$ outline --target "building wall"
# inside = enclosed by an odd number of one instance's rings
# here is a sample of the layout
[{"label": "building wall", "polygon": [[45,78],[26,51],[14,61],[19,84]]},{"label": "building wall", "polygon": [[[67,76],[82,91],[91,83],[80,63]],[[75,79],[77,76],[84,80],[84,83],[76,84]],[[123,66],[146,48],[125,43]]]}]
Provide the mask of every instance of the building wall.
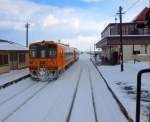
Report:
[{"label": "building wall", "polygon": [[101,54],[103,58],[104,58],[109,61],[110,60],[111,60],[112,51],[113,52],[119,52],[119,49],[117,45],[115,46],[107,46],[102,48],[102,52],[101,53],[103,54]]},{"label": "building wall", "polygon": [[27,68],[29,64],[29,56],[27,52],[25,53],[21,53],[24,54],[25,54],[25,61],[24,62],[20,62],[18,57],[18,69],[20,69]]},{"label": "building wall", "polygon": [[[0,51],[0,74],[3,73],[9,72],[10,70],[9,59],[8,52]],[[3,57],[6,56],[5,58]]]},{"label": "building wall", "polygon": [[0,74],[9,72],[10,70],[10,66],[8,65],[4,66],[0,66]]},{"label": "building wall", "polygon": [[[120,45],[115,45],[117,46],[110,46],[112,47],[108,46],[102,48],[102,55],[105,59],[110,60],[111,60],[111,54],[114,52],[118,52],[119,55],[119,53]],[[123,45],[123,57],[124,61],[133,60],[134,60],[135,56],[133,53],[133,45]],[[145,54],[145,45],[134,45],[134,50],[136,51],[140,51],[140,54],[143,56],[140,56],[140,59],[144,61],[148,59],[149,59],[149,57],[145,57],[145,60],[144,57],[142,54]],[[147,52],[150,56],[150,45],[148,45],[147,48]],[[119,56],[118,59],[119,61]]]},{"label": "building wall", "polygon": [[[8,64],[1,64],[3,62],[0,62],[1,65],[0,66],[0,74],[8,72],[11,70],[13,70],[27,68],[29,64],[29,54],[26,50],[26,52],[22,51],[4,51],[6,52],[0,51],[0,56],[3,55],[7,55],[8,57]],[[21,57],[18,55],[22,54],[25,55],[25,58],[21,59],[22,60],[18,59]]]},{"label": "building wall", "polygon": [[131,45],[124,45],[123,48],[123,57],[124,61],[129,60],[130,60],[133,53],[133,46]]},{"label": "building wall", "polygon": [[[124,52],[124,58],[125,62],[127,60],[133,60],[134,55],[133,52],[133,45],[125,45],[123,46]],[[139,51],[140,51],[140,54],[145,54],[145,45],[134,45],[134,50]],[[148,45],[147,48],[147,53],[150,54],[150,45]]]}]

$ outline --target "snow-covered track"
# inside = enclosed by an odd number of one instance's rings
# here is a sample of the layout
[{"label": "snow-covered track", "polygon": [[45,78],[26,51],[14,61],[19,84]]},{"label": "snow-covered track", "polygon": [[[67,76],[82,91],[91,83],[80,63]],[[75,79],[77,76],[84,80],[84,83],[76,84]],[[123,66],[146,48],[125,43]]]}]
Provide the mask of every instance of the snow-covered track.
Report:
[{"label": "snow-covered track", "polygon": [[116,101],[121,111],[127,119],[129,122],[134,122],[132,118],[130,116],[128,112],[121,102],[111,88],[102,74],[97,67],[94,61],[92,60],[94,59],[90,59],[92,63],[98,72],[100,76],[101,76],[105,83],[108,89],[112,95],[113,97]]},{"label": "snow-covered track", "polygon": [[95,122],[98,122],[97,115],[96,106],[95,102],[94,93],[92,81],[91,74],[89,67],[88,66],[89,77],[90,85],[92,98],[93,108],[94,110]]},{"label": "snow-covered track", "polygon": [[[14,97],[10,100],[6,102],[0,106],[0,121],[3,122],[9,118],[10,117],[23,106],[29,101],[37,94],[41,91],[47,86],[49,82],[39,82],[37,83],[29,88],[29,89],[26,90],[15,97]],[[17,103],[14,102],[18,101],[17,102]]]},{"label": "snow-covered track", "polygon": [[75,100],[77,93],[79,84],[81,77],[82,71],[84,70],[80,70],[80,72],[76,86],[73,96],[71,104],[68,115],[66,121],[69,122],[70,120],[71,115],[73,108]]},{"label": "snow-covered track", "polygon": [[5,99],[0,101],[0,106],[1,106],[7,102],[21,94],[32,87],[38,83],[36,83],[29,86],[30,87],[25,88],[18,92],[9,97]]},{"label": "snow-covered track", "polygon": [[28,74],[26,75],[21,77],[14,80],[8,82],[0,85],[0,90],[14,84],[19,82],[22,81],[22,80],[27,78],[31,76]]}]

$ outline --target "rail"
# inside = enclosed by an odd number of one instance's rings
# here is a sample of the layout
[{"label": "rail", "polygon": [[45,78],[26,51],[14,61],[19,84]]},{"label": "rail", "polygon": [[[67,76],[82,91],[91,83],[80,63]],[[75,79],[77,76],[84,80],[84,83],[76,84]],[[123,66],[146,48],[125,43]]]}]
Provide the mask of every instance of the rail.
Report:
[{"label": "rail", "polygon": [[92,100],[93,106],[95,119],[95,122],[98,122],[97,112],[96,111],[96,107],[94,95],[94,91],[92,82],[91,73],[89,67],[88,68],[89,75],[90,85],[91,90]]},{"label": "rail", "polygon": [[75,90],[73,96],[73,100],[72,98],[70,109],[67,117],[66,122],[70,122],[70,120],[72,112],[74,105],[75,100],[77,93],[79,84],[81,77],[81,75],[83,71],[83,69],[81,69],[79,74],[79,78],[78,78]]},{"label": "rail", "polygon": [[91,59],[90,59],[93,64],[102,78],[104,81],[108,89],[116,101],[121,111],[127,119],[129,122],[135,122],[133,120],[128,113],[128,112],[124,106],[123,105],[118,98],[109,85],[104,77],[100,71],[97,67],[93,60]]},{"label": "rail", "polygon": [[[22,103],[21,101],[20,105],[19,103],[16,108],[15,108],[10,112],[3,118],[0,118],[1,120],[0,121],[3,122],[4,122],[14,114],[22,107],[28,102],[35,96],[40,92],[46,87],[48,86],[49,82],[47,82],[42,85],[29,95],[29,98],[28,96],[25,100],[24,99]],[[30,87],[30,89],[34,89],[32,88],[35,87],[35,84],[34,86]],[[36,85],[40,84],[40,83],[39,81]]]},{"label": "rail", "polygon": [[28,74],[26,75],[21,77],[14,80],[8,82],[1,85],[0,86],[0,90],[14,84],[15,83],[16,83],[20,81],[29,77],[31,76]]}]

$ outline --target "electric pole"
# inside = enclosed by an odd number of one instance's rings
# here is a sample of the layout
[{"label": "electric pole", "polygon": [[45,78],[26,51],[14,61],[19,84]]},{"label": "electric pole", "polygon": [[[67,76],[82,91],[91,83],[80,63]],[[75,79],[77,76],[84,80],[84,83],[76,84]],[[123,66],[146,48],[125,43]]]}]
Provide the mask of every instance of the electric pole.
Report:
[{"label": "electric pole", "polygon": [[121,71],[122,73],[124,69],[123,58],[123,44],[122,31],[122,13],[123,15],[122,11],[122,7],[120,5],[119,9],[119,13],[116,14],[119,14],[120,22],[119,26],[120,25],[119,27],[120,31],[120,61]]},{"label": "electric pole", "polygon": [[28,33],[30,24],[28,23],[25,25],[26,29],[26,47],[28,47]]}]

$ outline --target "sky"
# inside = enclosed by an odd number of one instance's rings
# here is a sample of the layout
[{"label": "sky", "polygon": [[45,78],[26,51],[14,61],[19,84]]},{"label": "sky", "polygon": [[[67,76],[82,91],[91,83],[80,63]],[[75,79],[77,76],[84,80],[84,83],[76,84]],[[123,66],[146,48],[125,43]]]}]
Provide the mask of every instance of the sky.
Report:
[{"label": "sky", "polygon": [[[130,22],[145,6],[149,6],[149,0],[0,0],[0,39],[9,40],[20,44],[25,45],[26,35],[25,25],[27,22],[30,24],[29,33],[29,43],[45,40],[49,41],[50,40],[55,40],[53,41],[61,40],[62,43],[70,45],[84,51],[89,50],[91,46],[93,48],[94,43],[98,42],[101,38],[101,33],[104,28],[110,23],[115,22],[115,17],[119,16],[115,14],[118,12],[119,6],[122,6],[125,13],[123,16],[123,22]],[[119,23],[119,18],[118,21]]]}]

